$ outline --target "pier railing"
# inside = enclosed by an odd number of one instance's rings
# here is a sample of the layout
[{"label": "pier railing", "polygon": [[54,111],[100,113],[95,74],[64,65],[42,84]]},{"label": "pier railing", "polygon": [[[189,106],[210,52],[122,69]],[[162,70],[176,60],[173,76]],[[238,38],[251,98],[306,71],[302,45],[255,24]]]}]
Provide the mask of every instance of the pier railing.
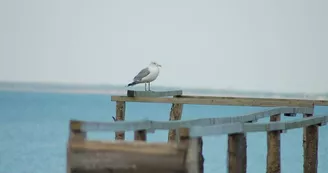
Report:
[{"label": "pier railing", "polygon": [[[316,173],[317,169],[318,131],[318,127],[326,124],[328,119],[327,116],[320,116],[312,117],[314,113],[314,106],[328,106],[328,101],[324,100],[276,99],[264,98],[222,97],[202,96],[182,96],[182,91],[157,92],[141,91],[128,91],[126,96],[112,96],[112,101],[116,101],[116,113],[115,122],[89,122],[85,121],[71,120],[70,125],[70,135],[68,147],[68,171],[84,172],[88,169],[119,172],[164,172],[180,172],[203,173],[202,136],[213,135],[228,135],[227,169],[229,173],[246,173],[247,162],[246,143],[246,133],[259,132],[267,132],[267,173],[278,173],[281,171],[280,164],[280,133],[285,132],[290,129],[297,128],[304,128],[303,140],[304,152],[304,173]],[[205,118],[181,121],[181,117],[184,104],[214,105],[249,106],[274,107],[268,110],[235,117]],[[125,121],[126,102],[168,103],[172,104],[169,121],[153,121],[149,120],[133,121]],[[88,141],[86,133],[92,131],[108,131],[115,132],[115,141],[105,144],[99,141]],[[153,133],[157,130],[169,130],[168,143],[158,143],[156,144],[147,142],[147,133]],[[295,116],[302,113],[304,118],[296,120],[284,122],[279,122],[281,115],[288,116]],[[135,142],[130,142],[124,141],[126,131],[134,131],[134,136]],[[269,116],[271,122],[267,123],[254,123],[258,120]],[[152,166],[147,163],[157,164],[162,162],[162,166]],[[119,161],[113,162],[113,152],[116,157]],[[157,151],[151,149],[152,145],[156,145]],[[110,152],[110,155],[100,155],[104,152]],[[174,164],[166,159],[175,160]],[[161,150],[171,154],[165,155]],[[153,154],[151,158],[148,154],[149,152]],[[137,150],[135,146],[139,146],[140,150]],[[138,156],[144,159],[138,160]],[[95,152],[101,150],[100,154]],[[85,154],[92,151],[92,154]],[[131,163],[138,163],[137,166]],[[155,168],[163,168],[159,170]],[[81,157],[81,152],[84,153]]]},{"label": "pier railing", "polygon": [[[216,135],[228,135],[228,139],[229,143],[228,148],[228,159],[227,168],[230,173],[245,173],[247,165],[246,158],[247,158],[246,149],[246,141],[245,134],[255,132],[267,132],[267,143],[268,147],[267,154],[267,173],[275,173],[280,172],[280,133],[291,129],[304,128],[303,135],[303,142],[304,162],[303,167],[304,173],[317,173],[318,140],[318,126],[326,125],[328,121],[328,115],[321,115],[314,117],[310,114],[304,114],[304,118],[296,120],[283,122],[257,123],[250,124],[241,122],[201,127],[199,126],[190,127],[190,134],[191,138],[196,138],[201,136]],[[279,119],[279,115],[275,115],[270,119],[274,121]]]},{"label": "pier railing", "polygon": [[[306,136],[309,144],[304,150],[306,158],[304,163],[317,163],[315,154],[313,157],[313,152],[317,151],[317,147],[315,148],[317,137],[313,129],[312,125],[323,125],[328,121],[328,116],[312,117],[286,122],[256,123],[250,123],[262,118],[270,117],[271,121],[276,121],[280,119],[281,114],[287,116],[294,116],[297,114],[303,114],[308,116],[313,114],[313,108],[301,107],[285,107],[281,108],[275,108],[264,111],[249,114],[241,116],[216,118],[204,118],[192,120],[162,121],[152,121],[148,120],[136,121],[100,122],[92,122],[72,120],[70,123],[71,136],[70,141],[81,139],[86,140],[86,132],[99,131],[107,131],[111,132],[124,131],[135,131],[135,141],[146,141],[146,133],[149,132],[153,133],[157,130],[171,130],[173,129],[178,131],[176,137],[177,145],[181,145],[181,141],[190,139],[189,134],[196,142],[194,145],[192,141],[188,146],[190,154],[192,154],[192,158],[189,158],[188,163],[198,162],[197,167],[193,164],[189,164],[191,169],[197,169],[197,173],[203,172],[202,141],[200,137],[210,135],[221,135],[225,134],[229,135],[228,142],[228,156],[229,160],[227,169],[232,173],[246,172],[246,166],[247,162],[246,155],[246,137],[245,133],[250,132],[267,132],[268,134],[267,173],[280,172],[280,133],[289,129],[306,127],[311,126],[311,130],[306,130]],[[311,170],[316,169],[311,164],[311,168],[305,167],[306,169]],[[238,168],[242,168],[242,170],[233,170]],[[314,135],[309,139],[309,134]]]}]

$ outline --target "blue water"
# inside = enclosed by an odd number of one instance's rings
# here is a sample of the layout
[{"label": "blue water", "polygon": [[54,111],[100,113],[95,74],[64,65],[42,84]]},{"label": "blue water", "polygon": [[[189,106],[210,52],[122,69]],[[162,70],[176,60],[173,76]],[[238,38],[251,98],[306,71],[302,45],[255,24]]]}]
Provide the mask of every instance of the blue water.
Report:
[{"label": "blue water", "polygon": [[[0,92],[0,173],[56,173],[65,172],[66,164],[66,144],[68,137],[68,123],[70,119],[101,121],[107,122],[112,121],[111,116],[115,116],[115,102],[111,102],[109,95],[67,94],[33,93],[15,92]],[[303,168],[302,129],[291,130],[281,136],[282,152],[282,172],[302,172]],[[226,172],[226,160],[227,140],[227,136],[209,136],[204,138],[205,173]],[[211,117],[235,116],[267,109],[262,107],[207,106],[201,105],[185,105],[184,107],[182,119],[189,119]],[[252,133],[247,135],[248,143],[247,149],[248,155],[248,164],[247,171],[251,173],[260,172],[265,172],[266,164],[266,133]],[[127,103],[126,118],[128,120],[150,119],[153,120],[168,120],[170,108],[171,104],[139,103]],[[328,168],[328,147],[327,126],[320,127],[319,138],[319,156],[318,173],[324,173]],[[157,131],[153,134],[149,134],[148,141],[167,141],[167,131]],[[102,132],[98,133],[92,132],[88,137],[92,139],[100,139],[109,140],[114,139],[113,133],[108,133]],[[328,108],[324,107],[315,107],[315,113],[318,114],[328,113]],[[126,140],[133,140],[133,133],[126,133]],[[268,119],[264,119],[260,122],[268,121]],[[298,117],[288,118],[290,120]]]}]

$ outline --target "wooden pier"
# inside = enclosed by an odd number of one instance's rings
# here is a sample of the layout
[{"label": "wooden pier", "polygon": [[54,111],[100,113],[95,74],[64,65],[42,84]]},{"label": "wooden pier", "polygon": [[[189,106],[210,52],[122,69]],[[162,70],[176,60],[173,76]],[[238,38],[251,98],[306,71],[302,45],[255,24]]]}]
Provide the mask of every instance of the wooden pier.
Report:
[{"label": "wooden pier", "polygon": [[[116,102],[116,113],[115,122],[90,122],[78,120],[71,120],[70,127],[71,132],[68,144],[67,168],[67,172],[84,173],[121,172],[170,172],[203,173],[202,137],[210,135],[228,135],[227,167],[228,173],[246,173],[247,163],[247,142],[246,133],[263,132],[267,133],[267,173],[281,173],[280,152],[280,135],[287,132],[291,129],[303,128],[303,142],[304,162],[303,167],[304,173],[316,173],[318,161],[318,127],[325,125],[328,121],[328,115],[314,115],[314,106],[318,105],[323,106],[328,106],[328,101],[322,100],[280,99],[256,98],[220,97],[196,96],[184,96],[178,93],[162,93],[155,96],[153,92],[147,97],[147,92],[143,92],[141,96],[138,92],[134,92],[133,97],[129,96],[112,96],[111,100]],[[217,105],[252,106],[256,106],[273,107],[268,110],[235,117],[207,118],[183,121],[181,118],[184,104]],[[170,115],[170,121],[164,122],[160,122],[148,120],[124,122],[125,116],[126,102],[137,102],[168,103],[172,104]],[[86,133],[90,131],[102,131],[115,132],[115,141],[106,142],[96,141],[88,141]],[[147,142],[147,133],[153,133],[157,130],[169,130],[168,139],[168,143],[155,143]],[[295,116],[302,113],[302,118],[292,121],[280,122],[280,116]],[[134,135],[135,142],[130,142],[124,141],[126,131],[134,131]],[[264,123],[257,123],[257,119],[270,117],[270,122]],[[153,157],[148,156],[151,152]],[[140,148],[136,150],[136,145]],[[106,152],[111,153],[106,155]]]}]

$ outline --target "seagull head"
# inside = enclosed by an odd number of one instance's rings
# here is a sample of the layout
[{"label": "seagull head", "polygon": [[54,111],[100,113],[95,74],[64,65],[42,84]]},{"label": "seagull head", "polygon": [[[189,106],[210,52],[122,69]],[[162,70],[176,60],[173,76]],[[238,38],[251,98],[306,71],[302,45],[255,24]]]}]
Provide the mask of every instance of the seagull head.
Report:
[{"label": "seagull head", "polygon": [[158,67],[161,67],[161,65],[155,62],[151,62],[150,65]]}]

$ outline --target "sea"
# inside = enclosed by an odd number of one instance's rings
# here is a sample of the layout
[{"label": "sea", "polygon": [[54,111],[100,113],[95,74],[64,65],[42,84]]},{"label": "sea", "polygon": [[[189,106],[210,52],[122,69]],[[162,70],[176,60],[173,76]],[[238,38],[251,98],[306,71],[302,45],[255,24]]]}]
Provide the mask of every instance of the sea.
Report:
[{"label": "sea", "polygon": [[[73,119],[90,121],[109,122],[113,121],[111,116],[115,116],[115,102],[111,102],[111,96],[107,94],[94,94],[46,93],[7,91],[2,91],[0,94],[0,173],[64,173],[66,170],[66,146],[68,138],[69,120]],[[302,129],[295,129],[281,135],[281,168],[283,173],[299,173],[303,172],[303,162]],[[226,172],[227,135],[219,136],[207,136],[203,137],[203,154],[205,159],[204,168],[205,173]],[[264,107],[226,106],[184,105],[182,119],[187,120],[199,118],[219,117],[238,116],[268,109]],[[266,156],[267,144],[266,133],[261,132],[247,134],[247,172],[252,173],[262,173],[266,172]],[[144,119],[164,121],[168,120],[171,105],[163,103],[132,103],[128,102],[126,106],[126,120],[139,120]],[[328,126],[320,127],[319,135],[318,173],[325,173],[328,169]],[[148,135],[148,142],[166,142],[169,134],[165,129]],[[114,140],[114,133],[110,132],[93,132],[88,134],[88,139],[101,140]],[[328,107],[315,107],[315,115],[324,114],[328,114]],[[133,141],[133,132],[126,132],[126,140]],[[283,117],[282,120],[286,121],[300,118],[301,114],[296,117]],[[260,122],[267,122],[268,118],[260,120]]]}]

